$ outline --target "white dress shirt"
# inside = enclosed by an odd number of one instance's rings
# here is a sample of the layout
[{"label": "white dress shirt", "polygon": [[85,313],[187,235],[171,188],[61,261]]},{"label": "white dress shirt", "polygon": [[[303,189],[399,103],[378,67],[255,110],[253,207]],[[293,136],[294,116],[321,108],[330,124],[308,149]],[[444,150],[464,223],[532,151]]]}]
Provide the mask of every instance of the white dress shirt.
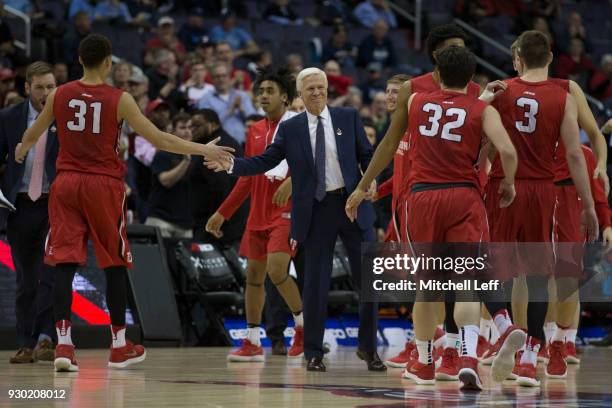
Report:
[{"label": "white dress shirt", "polygon": [[[322,117],[325,137],[325,173],[326,191],[332,191],[346,186],[341,171],[338,155],[336,141],[336,136],[328,107],[326,106],[319,116]],[[314,159],[316,148],[316,133],[318,118],[306,110],[307,115],[311,145]]]}]

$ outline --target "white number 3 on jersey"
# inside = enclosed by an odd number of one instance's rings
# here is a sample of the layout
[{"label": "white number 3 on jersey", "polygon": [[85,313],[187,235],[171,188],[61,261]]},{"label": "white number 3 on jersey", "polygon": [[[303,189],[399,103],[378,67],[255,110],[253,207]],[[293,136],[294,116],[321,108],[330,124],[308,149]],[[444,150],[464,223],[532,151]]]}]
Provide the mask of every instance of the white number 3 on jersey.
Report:
[{"label": "white number 3 on jersey", "polygon": [[[85,101],[77,99],[71,99],[68,104],[69,107],[75,109],[75,120],[67,122],[68,129],[72,131],[84,131],[86,124],[87,105]],[[96,134],[100,133],[101,102],[93,102],[89,104],[93,112],[92,133]]]},{"label": "white number 3 on jersey", "polygon": [[525,125],[525,120],[521,121],[516,121],[515,125],[518,130],[523,133],[532,133],[536,131],[537,121],[536,117],[538,113],[539,107],[538,101],[530,98],[522,97],[516,101],[516,105],[525,109],[524,115],[527,121]]}]

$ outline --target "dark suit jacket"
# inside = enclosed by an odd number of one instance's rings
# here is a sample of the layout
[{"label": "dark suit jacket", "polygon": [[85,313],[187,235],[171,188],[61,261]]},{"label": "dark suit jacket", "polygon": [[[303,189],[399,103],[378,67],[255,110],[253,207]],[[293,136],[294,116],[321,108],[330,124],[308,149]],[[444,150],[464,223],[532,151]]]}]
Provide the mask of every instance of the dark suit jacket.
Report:
[{"label": "dark suit jacket", "polygon": [[[17,144],[20,143],[28,124],[28,119],[29,99],[16,105],[0,110],[0,164],[7,164],[2,179],[0,183],[0,187],[8,200],[14,203],[25,171],[25,160],[22,164],[15,162],[15,149]],[[45,168],[45,172],[50,185],[56,176],[56,161],[59,150],[59,144],[55,130],[55,123],[50,128],[47,137]],[[8,212],[3,207],[0,211],[0,226],[4,226]]]},{"label": "dark suit jacket", "polygon": [[[291,228],[292,238],[298,241],[304,241],[309,231],[313,205],[315,200],[316,175],[306,111],[302,113],[281,123],[273,143],[269,145],[262,155],[243,159],[235,159],[232,173],[241,176],[260,174],[273,168],[286,158],[291,171],[292,185],[292,221]],[[329,110],[335,135],[339,162],[346,189],[349,194],[353,192],[361,178],[361,169],[365,170],[369,164],[373,152],[372,147],[368,141],[357,111],[351,108],[330,108]],[[362,230],[373,226],[375,215],[372,203],[368,201],[359,206],[357,221]]]}]

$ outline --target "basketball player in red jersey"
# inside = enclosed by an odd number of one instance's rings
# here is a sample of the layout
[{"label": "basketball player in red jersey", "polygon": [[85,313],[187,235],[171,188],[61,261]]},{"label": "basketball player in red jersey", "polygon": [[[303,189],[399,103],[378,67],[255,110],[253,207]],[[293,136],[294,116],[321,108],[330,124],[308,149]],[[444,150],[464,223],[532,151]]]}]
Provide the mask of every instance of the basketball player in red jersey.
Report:
[{"label": "basketball player in red jersey", "polygon": [[[405,134],[400,141],[385,137],[377,149],[373,159],[379,158],[377,162],[371,162],[369,168],[376,166],[373,175],[377,176],[386,166],[393,156],[388,154],[392,148],[394,152],[403,145],[407,147],[407,153],[399,157],[395,157],[393,180],[403,180],[396,186],[393,181],[394,191],[397,191],[395,212],[397,216],[396,222],[401,242],[407,242],[405,221],[408,211],[406,203],[407,188],[410,183],[401,177],[409,174],[410,164],[410,158],[409,147],[411,142]],[[427,47],[431,61],[436,67],[434,71],[412,79],[402,84],[401,93],[406,101],[413,92],[426,93],[440,90],[440,81],[435,54],[451,46],[465,47],[467,35],[461,28],[454,24],[448,24],[433,28],[429,34],[426,41]],[[459,336],[457,326],[453,319],[454,302],[450,301],[441,306],[437,314],[440,323],[444,322],[446,334],[443,339],[444,331],[440,328],[436,334],[436,350],[443,348],[441,365],[438,370],[439,379],[458,380],[457,356],[456,346]],[[405,367],[410,360],[410,356],[415,345],[407,341],[404,350],[398,355],[384,362],[390,367]],[[478,98],[480,88],[474,81],[469,81],[467,94]],[[487,87],[491,91],[504,86],[499,80]],[[400,172],[395,171],[401,168]]]},{"label": "basketball player in red jersey", "polygon": [[[248,259],[246,286],[246,313],[248,329],[247,337],[240,348],[228,355],[228,360],[240,362],[265,360],[260,340],[260,323],[266,295],[264,285],[266,271],[294,315],[295,333],[292,346],[286,354],[290,357],[301,357],[303,353],[303,322],[301,297],[295,281],[289,276],[288,268],[291,257],[295,255],[289,243],[291,203],[290,199],[291,181],[286,163],[268,173],[252,177],[241,177],[230,194],[215,213],[211,216],[206,225],[206,230],[217,237],[221,235],[221,227],[224,221],[230,218],[246,199],[251,195],[251,206],[246,229],[241,244],[240,253]],[[258,73],[254,88],[258,96],[262,107],[266,112],[267,117],[251,125],[247,135],[245,156],[250,157],[262,154],[268,145],[272,143],[277,128],[280,122],[296,114],[287,110],[296,95],[295,82],[288,71],[281,69],[275,72],[268,69]]]},{"label": "basketball player in red jersey", "polygon": [[[506,175],[505,181],[500,187],[500,207],[508,206],[514,198],[514,174],[517,164],[516,152],[496,110],[468,93],[468,83],[474,72],[476,64],[474,55],[464,47],[451,46],[437,54],[438,69],[443,89],[429,93],[413,93],[408,101],[409,131],[412,144],[411,148],[410,189],[408,195],[408,207],[407,229],[411,242],[421,243],[446,242],[466,242],[477,243],[489,240],[485,209],[480,190],[480,182],[474,166],[480,152],[483,132],[499,150]],[[476,352],[479,329],[480,304],[471,302],[457,302],[453,315],[461,327],[461,355],[458,359],[459,377],[463,389],[483,389],[478,372]],[[432,350],[436,323],[430,316],[436,313],[438,303],[421,301],[414,304],[420,309],[413,314],[419,360],[405,369],[404,378],[414,379],[418,384],[434,384],[435,370]],[[347,214],[354,220],[356,208],[347,208]],[[391,125],[392,130],[396,124],[395,118]],[[454,158],[450,165],[449,157]]]},{"label": "basketball player in red jersey", "polygon": [[50,94],[42,112],[35,122],[26,132],[15,153],[17,162],[23,162],[28,151],[47,128],[56,120],[61,148],[57,162],[58,175],[52,186],[49,199],[50,229],[46,246],[45,262],[56,267],[54,306],[58,339],[54,363],[56,371],[79,371],[71,338],[71,324],[72,282],[78,265],[86,263],[88,238],[93,241],[98,266],[104,269],[107,281],[106,299],[111,318],[112,343],[108,365],[112,368],[122,368],[143,361],[146,355],[144,347],[125,341],[125,319],[127,295],[126,269],[131,266],[132,258],[128,246],[125,227],[125,191],[122,166],[118,157],[118,139],[122,121],[126,120],[136,132],[146,138],[159,149],[181,154],[199,155],[227,160],[231,157],[230,148],[188,142],[159,130],[144,117],[130,94],[107,85],[105,81],[111,69],[111,44],[105,36],[93,34],[83,39],[79,46],[79,61],[85,70],[82,79],[61,86]]},{"label": "basketball player in red jersey", "polygon": [[[530,296],[545,296],[547,292],[547,282],[554,270],[554,258],[551,241],[555,200],[554,179],[555,149],[560,136],[566,148],[567,163],[578,193],[584,205],[587,233],[589,240],[594,240],[598,234],[598,225],[583,154],[579,142],[576,105],[573,97],[555,82],[548,80],[548,66],[552,60],[548,38],[538,31],[526,31],[518,38],[518,54],[523,67],[522,76],[505,81],[509,85],[504,93],[496,97],[493,105],[501,112],[504,125],[510,134],[519,156],[519,165],[516,177],[517,198],[512,206],[500,210],[495,203],[498,198],[497,189],[504,174],[497,159],[494,160],[487,189],[487,208],[492,242],[543,242],[546,249],[535,254],[520,250],[521,257],[528,267],[529,274],[526,278]],[[528,340],[517,369],[518,383],[525,386],[540,386],[536,376],[537,355],[543,335],[542,328],[546,311],[546,302],[529,302],[527,314]],[[491,306],[489,310],[500,333],[504,333],[499,340],[500,349],[493,362],[492,372],[494,380],[501,381],[509,376],[514,366],[514,353],[522,346],[506,338],[507,328],[513,326],[506,308],[500,307],[496,312]],[[506,274],[504,279],[511,279],[512,275]]]}]

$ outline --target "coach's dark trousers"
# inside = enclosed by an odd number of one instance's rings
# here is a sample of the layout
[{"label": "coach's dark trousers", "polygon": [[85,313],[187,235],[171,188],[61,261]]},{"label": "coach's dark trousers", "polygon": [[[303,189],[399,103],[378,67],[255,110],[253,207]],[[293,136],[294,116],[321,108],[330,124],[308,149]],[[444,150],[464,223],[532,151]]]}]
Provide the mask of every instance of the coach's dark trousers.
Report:
[{"label": "coach's dark trousers", "polygon": [[[356,288],[361,287],[361,273],[360,269],[361,259],[361,242],[374,242],[374,232],[372,227],[365,231],[361,230],[357,223],[351,223],[345,214],[346,194],[333,194],[328,192],[322,202],[314,202],[309,232],[304,242],[305,262],[304,288],[303,292],[304,314],[305,357],[309,359],[315,357],[322,358],[324,354],[322,345],[323,341],[334,249],[337,236],[341,238],[347,251],[353,279]],[[378,303],[371,303],[361,302],[359,306],[359,317],[360,321],[358,338],[360,350],[373,353],[376,349]]]},{"label": "coach's dark trousers", "polygon": [[15,203],[17,211],[9,215],[7,219],[7,236],[11,249],[16,275],[16,302],[15,306],[16,314],[18,348],[25,347],[34,348],[41,333],[53,338],[54,334],[53,309],[53,292],[54,268],[43,263],[45,242],[49,228],[48,209],[48,200],[46,194],[33,203],[25,194],[19,194]]}]

